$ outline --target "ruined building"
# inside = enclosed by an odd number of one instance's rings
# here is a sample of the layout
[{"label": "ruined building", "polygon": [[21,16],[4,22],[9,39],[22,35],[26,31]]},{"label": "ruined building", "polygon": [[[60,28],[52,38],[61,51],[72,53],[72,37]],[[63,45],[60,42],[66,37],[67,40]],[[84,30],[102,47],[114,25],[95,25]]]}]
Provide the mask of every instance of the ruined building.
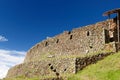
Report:
[{"label": "ruined building", "polygon": [[[99,59],[103,56],[106,56],[105,52],[106,53],[111,52],[115,52],[119,50],[120,46],[120,23],[120,9],[116,9],[104,13],[105,16],[109,16],[109,18],[111,14],[115,13],[117,14],[115,18],[109,19],[108,19],[105,21],[99,22],[95,24],[90,25],[74,29],[71,31],[66,31],[54,37],[48,38],[39,43],[34,46],[28,51],[24,61],[24,63],[17,65],[9,70],[6,78],[23,76],[29,77],[46,76],[60,76],[64,74],[68,74],[75,73],[83,68],[81,68],[81,65],[85,65],[83,67],[87,65],[93,63],[88,61],[96,61],[94,60]],[[93,59],[86,58],[86,55],[91,55]],[[93,58],[96,56],[98,58]],[[99,53],[103,53],[104,54],[99,54]],[[85,58],[86,59],[82,59],[83,58]],[[83,60],[83,64],[82,62]]]}]

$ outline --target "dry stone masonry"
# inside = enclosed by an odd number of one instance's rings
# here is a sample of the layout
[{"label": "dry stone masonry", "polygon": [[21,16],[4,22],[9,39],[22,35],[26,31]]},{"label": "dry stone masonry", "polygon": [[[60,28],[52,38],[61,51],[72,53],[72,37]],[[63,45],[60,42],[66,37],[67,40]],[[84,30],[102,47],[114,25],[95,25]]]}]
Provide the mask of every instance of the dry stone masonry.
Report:
[{"label": "dry stone masonry", "polygon": [[80,70],[89,65],[95,63],[99,60],[100,60],[109,55],[119,50],[120,48],[120,44],[118,40],[118,32],[117,21],[115,17],[114,19],[110,19],[105,21],[96,23],[96,24],[86,26],[74,29],[71,31],[66,31],[54,37],[50,37],[37,44],[34,46],[28,51],[24,61],[24,63],[17,65],[9,70],[6,78],[16,77],[23,76],[31,78],[31,77],[48,76],[54,76],[58,78],[65,74],[72,74],[76,73]]},{"label": "dry stone masonry", "polygon": [[96,62],[102,59],[111,54],[113,54],[113,52],[108,52],[110,53],[102,53],[88,57],[80,58],[76,58],[76,62],[75,60],[76,64],[75,62],[76,73],[81,70],[87,66],[91,64],[95,64]]},{"label": "dry stone masonry", "polygon": [[[112,24],[112,20],[111,20],[108,21],[100,22],[96,24],[92,25],[90,25],[80,28],[74,29],[71,31],[66,31],[61,34],[56,36],[52,38],[49,38],[37,44],[29,50],[24,61],[24,62],[35,61],[42,60],[48,58],[58,58],[62,56],[66,56],[75,55],[77,56],[82,54],[83,55],[89,53],[97,52],[100,51],[104,51],[106,43],[108,43],[108,44],[110,43],[105,41],[109,40],[108,36],[106,32],[107,32],[108,24],[109,21],[111,21]],[[113,46],[111,43],[111,47],[116,51],[113,47],[114,43]]]}]

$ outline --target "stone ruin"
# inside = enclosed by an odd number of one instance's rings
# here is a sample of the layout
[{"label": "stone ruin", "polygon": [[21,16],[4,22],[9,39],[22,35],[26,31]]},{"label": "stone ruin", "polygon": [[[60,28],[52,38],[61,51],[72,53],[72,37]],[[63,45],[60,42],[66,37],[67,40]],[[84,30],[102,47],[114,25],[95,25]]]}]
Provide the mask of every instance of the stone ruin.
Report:
[{"label": "stone ruin", "polygon": [[119,15],[120,9],[115,9],[117,10],[112,10],[105,13],[104,15],[108,15],[108,16],[113,13],[117,13],[118,14],[116,18],[111,19],[107,19],[107,20],[102,22],[98,22],[98,23],[86,26],[77,28],[72,30],[73,31],[66,31],[54,37],[50,37],[37,44],[34,46],[28,51],[24,61],[22,64],[17,65],[9,70],[6,78],[16,77],[23,76],[31,78],[31,77],[48,76],[57,76],[57,77],[68,74],[72,74],[76,73],[80,70],[81,70],[88,65],[94,63],[99,60],[119,50],[120,46],[119,33],[120,33],[118,29],[119,29]]}]

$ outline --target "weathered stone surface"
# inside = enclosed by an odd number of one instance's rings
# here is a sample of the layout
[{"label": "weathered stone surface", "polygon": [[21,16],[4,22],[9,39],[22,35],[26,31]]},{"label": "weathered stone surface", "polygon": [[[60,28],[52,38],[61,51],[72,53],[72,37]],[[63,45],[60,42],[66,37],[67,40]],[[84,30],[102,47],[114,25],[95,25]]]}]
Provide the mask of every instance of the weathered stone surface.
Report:
[{"label": "weathered stone surface", "polygon": [[[116,27],[114,33],[115,34],[108,33],[110,32],[109,25],[108,23],[112,23],[115,24],[114,20],[112,19],[110,20],[109,20],[101,22],[91,25],[74,29],[71,31],[66,31],[61,34],[57,35],[54,37],[50,37],[37,44],[34,46],[28,51],[23,64],[20,64],[10,69],[8,72],[7,78],[12,77],[24,76],[27,77],[46,76],[52,75],[53,76],[59,77],[63,74],[71,73],[75,73],[80,70],[81,70],[88,65],[96,63],[96,61],[100,60],[104,57],[109,55],[110,54],[105,52],[116,52],[119,48],[120,50],[120,45],[118,42],[117,44]],[[86,57],[86,55],[89,55],[92,54],[90,57]],[[114,35],[113,36],[111,39],[110,35]],[[100,55],[97,53],[101,53]],[[105,53],[107,54],[102,54],[103,53]],[[113,31],[113,26],[112,29]],[[91,53],[96,53],[94,54]],[[79,57],[81,58],[78,58]]]},{"label": "weathered stone surface", "polygon": [[[103,21],[105,22],[100,22],[93,25],[89,25],[81,28],[74,29],[70,32],[67,31],[63,32],[63,33],[51,38],[49,38],[37,44],[29,50],[24,61],[25,62],[33,61],[34,60],[38,60],[42,59],[47,58],[52,55],[52,56],[56,57],[60,57],[66,55],[79,55],[83,54],[82,55],[87,53],[91,53],[104,50],[105,43],[105,39],[103,38],[105,38],[104,29],[108,27],[107,25],[108,21]],[[71,40],[71,36],[72,34],[72,38]]]},{"label": "weathered stone surface", "polygon": [[73,58],[68,58],[66,59],[60,59],[56,60],[58,59],[51,60],[47,60],[32,62],[25,63],[18,65],[17,65],[9,70],[8,75],[7,73],[7,78],[12,77],[23,76],[31,78],[30,77],[42,76],[46,76],[47,73],[47,76],[56,76],[54,77],[59,76],[61,76],[61,74],[74,73],[75,73],[75,59]]},{"label": "weathered stone surface", "polygon": [[78,58],[76,58],[76,62],[74,63],[76,63],[75,67],[76,71],[76,73],[81,70],[87,66],[91,64],[93,64],[102,59],[109,55],[113,54],[113,52],[108,52],[110,53],[102,53],[94,55],[90,57]]}]

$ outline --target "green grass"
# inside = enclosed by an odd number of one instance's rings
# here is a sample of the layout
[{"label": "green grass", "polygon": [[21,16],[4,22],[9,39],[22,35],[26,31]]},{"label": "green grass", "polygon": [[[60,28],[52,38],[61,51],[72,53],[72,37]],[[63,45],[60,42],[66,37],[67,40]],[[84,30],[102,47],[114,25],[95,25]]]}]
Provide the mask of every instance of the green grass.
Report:
[{"label": "green grass", "polygon": [[93,64],[85,68],[81,71],[80,71],[76,74],[72,75],[68,77],[68,80],[120,80],[120,52],[117,53],[113,55],[111,55],[100,61],[99,61],[95,64]]},{"label": "green grass", "polygon": [[36,76],[38,77],[28,78],[24,76],[16,76],[18,77],[10,78],[6,78],[2,80],[38,80],[49,79],[56,78],[56,76],[38,76],[40,77]]},{"label": "green grass", "polygon": [[[117,53],[112,55],[111,55],[100,61],[99,61],[95,64],[90,65],[77,73],[78,74],[67,75],[66,73],[65,77],[67,77],[67,80],[120,80],[120,52]],[[29,78],[17,77],[19,78],[9,79],[4,79],[7,80],[39,80],[42,78],[38,77],[40,78],[35,78],[27,79]]]}]

